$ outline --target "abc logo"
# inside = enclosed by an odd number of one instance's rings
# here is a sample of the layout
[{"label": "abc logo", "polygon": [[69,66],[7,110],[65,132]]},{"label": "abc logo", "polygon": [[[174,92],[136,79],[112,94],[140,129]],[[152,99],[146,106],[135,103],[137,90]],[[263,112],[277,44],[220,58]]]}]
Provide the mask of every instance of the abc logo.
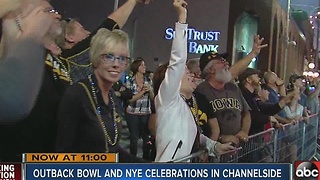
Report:
[{"label": "abc logo", "polygon": [[310,162],[302,162],[297,166],[295,174],[298,180],[317,180],[319,175],[319,171],[317,167],[314,163]]}]

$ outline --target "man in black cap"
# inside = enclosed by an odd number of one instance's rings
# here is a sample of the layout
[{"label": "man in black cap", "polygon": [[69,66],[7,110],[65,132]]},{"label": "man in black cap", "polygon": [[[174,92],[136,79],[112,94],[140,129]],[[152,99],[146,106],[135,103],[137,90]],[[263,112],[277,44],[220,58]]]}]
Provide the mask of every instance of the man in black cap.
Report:
[{"label": "man in black cap", "polygon": [[239,144],[239,139],[244,141],[248,141],[248,135],[251,121],[249,111],[249,107],[244,99],[240,90],[234,83],[230,82],[233,77],[229,69],[229,63],[225,61],[226,54],[220,54],[213,52],[207,52],[201,56],[200,61],[200,67],[202,71],[202,75],[205,81],[198,86],[196,90],[198,93],[205,95],[210,102],[213,112],[215,112],[217,116],[217,123],[210,123],[214,125],[212,131],[216,132],[220,132],[219,141],[224,142],[232,142],[235,144]]},{"label": "man in black cap", "polygon": [[[269,91],[265,90],[262,90],[259,75],[260,71],[252,68],[248,68],[241,74],[240,74],[238,78],[239,82],[239,86],[244,97],[250,107],[251,124],[250,128],[249,135],[252,135],[264,131],[267,124],[272,123],[275,127],[279,128],[283,127],[276,119],[273,115],[277,113],[292,99],[293,95],[289,96],[289,95],[279,101],[279,103],[273,104],[265,104],[259,99],[260,95],[263,99],[263,93]],[[256,152],[252,152],[246,156],[241,159],[241,161],[255,163],[263,161],[268,155],[261,153]],[[257,143],[256,146],[260,146],[264,142],[258,140],[252,143]],[[269,94],[266,94],[267,98]]]},{"label": "man in black cap", "polygon": [[[248,68],[241,74],[240,74],[238,78],[239,82],[239,86],[241,90],[242,94],[244,98],[248,104],[251,110],[250,109],[251,120],[251,124],[249,134],[250,135],[260,132],[264,130],[264,125],[269,122],[269,118],[271,120],[268,115],[261,115],[260,110],[257,103],[257,97],[255,91],[260,85],[260,80],[259,75],[260,71],[257,70],[252,68]],[[259,120],[261,120],[259,123],[255,118],[255,114],[260,116]]]},{"label": "man in black cap", "polygon": [[219,132],[220,136],[218,138],[220,142],[232,142],[238,145],[239,140],[248,141],[248,135],[251,122],[249,107],[242,95],[239,87],[230,81],[238,76],[242,72],[243,72],[250,63],[252,59],[256,57],[260,52],[261,48],[268,46],[266,45],[261,45],[263,40],[257,34],[254,39],[254,45],[252,50],[246,57],[239,61],[229,69],[229,64],[226,60],[227,54],[225,53],[221,54],[211,51],[204,53],[200,58],[200,68],[202,72],[202,77],[206,80],[197,87],[196,91],[205,96],[210,102],[212,111],[216,113],[218,122],[210,122],[212,131]]},{"label": "man in black cap", "polygon": [[250,111],[251,119],[251,125],[249,135],[252,135],[261,132],[265,130],[265,125],[269,122],[276,125],[276,127],[280,127],[279,122],[272,116],[277,113],[292,99],[292,95],[289,95],[281,99],[278,103],[274,104],[265,104],[260,102],[259,98],[257,94],[261,90],[259,74],[260,74],[260,71],[252,68],[247,68],[239,77],[239,86],[244,97],[251,109]]},{"label": "man in black cap", "polygon": [[243,73],[239,75],[238,79],[240,84],[243,86],[250,85],[250,92],[251,90],[253,91],[256,87],[260,85],[260,79],[259,77],[260,71],[252,68],[247,68]]}]

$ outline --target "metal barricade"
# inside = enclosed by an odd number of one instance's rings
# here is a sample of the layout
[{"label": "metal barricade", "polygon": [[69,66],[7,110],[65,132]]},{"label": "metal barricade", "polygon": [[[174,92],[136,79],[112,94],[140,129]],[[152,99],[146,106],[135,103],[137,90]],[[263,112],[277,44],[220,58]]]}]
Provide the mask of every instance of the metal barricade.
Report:
[{"label": "metal barricade", "polygon": [[303,148],[302,159],[297,159],[300,160],[310,160],[316,155],[317,149],[317,142],[318,124],[318,115],[316,114],[309,116],[310,120],[311,121],[307,124],[305,124],[303,140]]},{"label": "metal barricade", "polygon": [[288,124],[284,125],[284,129],[282,130],[278,130],[276,131],[277,135],[276,144],[276,150],[275,154],[277,155],[275,158],[275,162],[293,162],[298,159],[302,159],[302,154],[303,150],[302,146],[303,144],[303,140],[304,122],[299,122],[295,124]]},{"label": "metal barricade", "polygon": [[[229,153],[221,156],[218,162],[226,163],[245,163],[266,162],[273,162],[274,153],[273,148],[274,150],[274,140],[275,130],[272,128],[262,132],[249,136],[248,142],[241,142],[239,145],[239,150],[236,152]],[[216,162],[218,161],[212,161],[211,159],[211,162]]]},{"label": "metal barricade", "polygon": [[277,145],[276,154],[278,155],[274,162],[287,162],[291,163],[297,160],[310,160],[315,156],[316,152],[317,143],[318,119],[317,115],[309,115],[310,120],[308,124],[303,121],[301,121],[296,124],[288,124],[284,126],[284,130],[277,130],[277,135],[278,137],[276,141]]},{"label": "metal barricade", "polygon": [[318,119],[318,115],[309,115],[310,121],[307,125],[303,120],[295,124],[290,124],[284,125],[284,129],[276,129],[272,128],[254,135],[249,136],[248,142],[240,142],[239,146],[241,149],[236,152],[223,155],[218,159],[216,158],[211,158],[209,162],[236,163],[255,163],[278,162],[293,162],[297,160],[310,160],[316,155],[317,147]]},{"label": "metal barricade", "polygon": [[[303,121],[301,121],[295,124],[290,124],[284,125],[284,129],[276,129],[272,128],[262,132],[249,136],[248,142],[240,142],[238,151],[225,154],[219,157],[210,157],[209,163],[258,163],[281,162],[287,162],[291,163],[297,160],[311,160],[315,156],[317,151],[318,129],[318,115],[317,114],[309,116],[310,120],[308,124]],[[172,161],[173,163],[188,162],[192,162],[199,163],[199,156],[207,152],[204,149],[186,156]]]}]

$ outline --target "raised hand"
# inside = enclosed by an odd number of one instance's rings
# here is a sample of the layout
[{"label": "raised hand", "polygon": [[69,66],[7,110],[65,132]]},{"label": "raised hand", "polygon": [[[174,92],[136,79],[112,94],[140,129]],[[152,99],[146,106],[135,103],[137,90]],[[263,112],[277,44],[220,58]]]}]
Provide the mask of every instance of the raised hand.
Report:
[{"label": "raised hand", "polygon": [[[53,19],[50,13],[44,11],[42,7],[35,7],[30,13],[19,19],[18,24],[19,22],[22,32],[21,38],[22,37],[24,37],[33,38],[37,40],[42,41],[43,38],[47,33],[50,27],[53,22]],[[18,18],[20,17],[15,17]]]},{"label": "raised hand", "polygon": [[262,46],[262,43],[264,39],[262,36],[260,39],[260,35],[255,35],[254,38],[254,43],[251,53],[254,53],[255,57],[256,56],[260,53],[261,49],[266,47],[269,45],[267,44],[263,44]]},{"label": "raised hand", "polygon": [[179,17],[179,22],[182,23],[186,23],[187,15],[187,10],[186,8],[188,4],[183,0],[174,0],[173,3],[173,5],[177,12]]},{"label": "raised hand", "polygon": [[0,13],[0,17],[2,17],[8,14],[9,12],[17,10],[18,8],[21,4],[21,0],[1,0]]}]

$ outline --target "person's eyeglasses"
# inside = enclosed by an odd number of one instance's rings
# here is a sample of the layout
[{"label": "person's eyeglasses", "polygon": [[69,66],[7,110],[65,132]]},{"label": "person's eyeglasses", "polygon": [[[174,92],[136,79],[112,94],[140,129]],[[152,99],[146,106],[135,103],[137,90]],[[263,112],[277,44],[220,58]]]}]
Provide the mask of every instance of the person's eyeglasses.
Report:
[{"label": "person's eyeglasses", "polygon": [[131,58],[124,56],[117,56],[117,57],[113,54],[109,53],[107,54],[101,54],[100,56],[104,62],[108,63],[112,63],[116,61],[114,60],[118,60],[118,62],[122,65],[127,65],[127,64],[131,59]]},{"label": "person's eyeglasses", "polygon": [[45,10],[45,12],[56,14],[60,14],[59,13],[57,10],[53,9],[48,9],[50,10]]},{"label": "person's eyeglasses", "polygon": [[227,63],[227,60],[223,58],[219,58],[221,59],[214,59],[218,62],[216,63],[214,64],[223,63]]}]

